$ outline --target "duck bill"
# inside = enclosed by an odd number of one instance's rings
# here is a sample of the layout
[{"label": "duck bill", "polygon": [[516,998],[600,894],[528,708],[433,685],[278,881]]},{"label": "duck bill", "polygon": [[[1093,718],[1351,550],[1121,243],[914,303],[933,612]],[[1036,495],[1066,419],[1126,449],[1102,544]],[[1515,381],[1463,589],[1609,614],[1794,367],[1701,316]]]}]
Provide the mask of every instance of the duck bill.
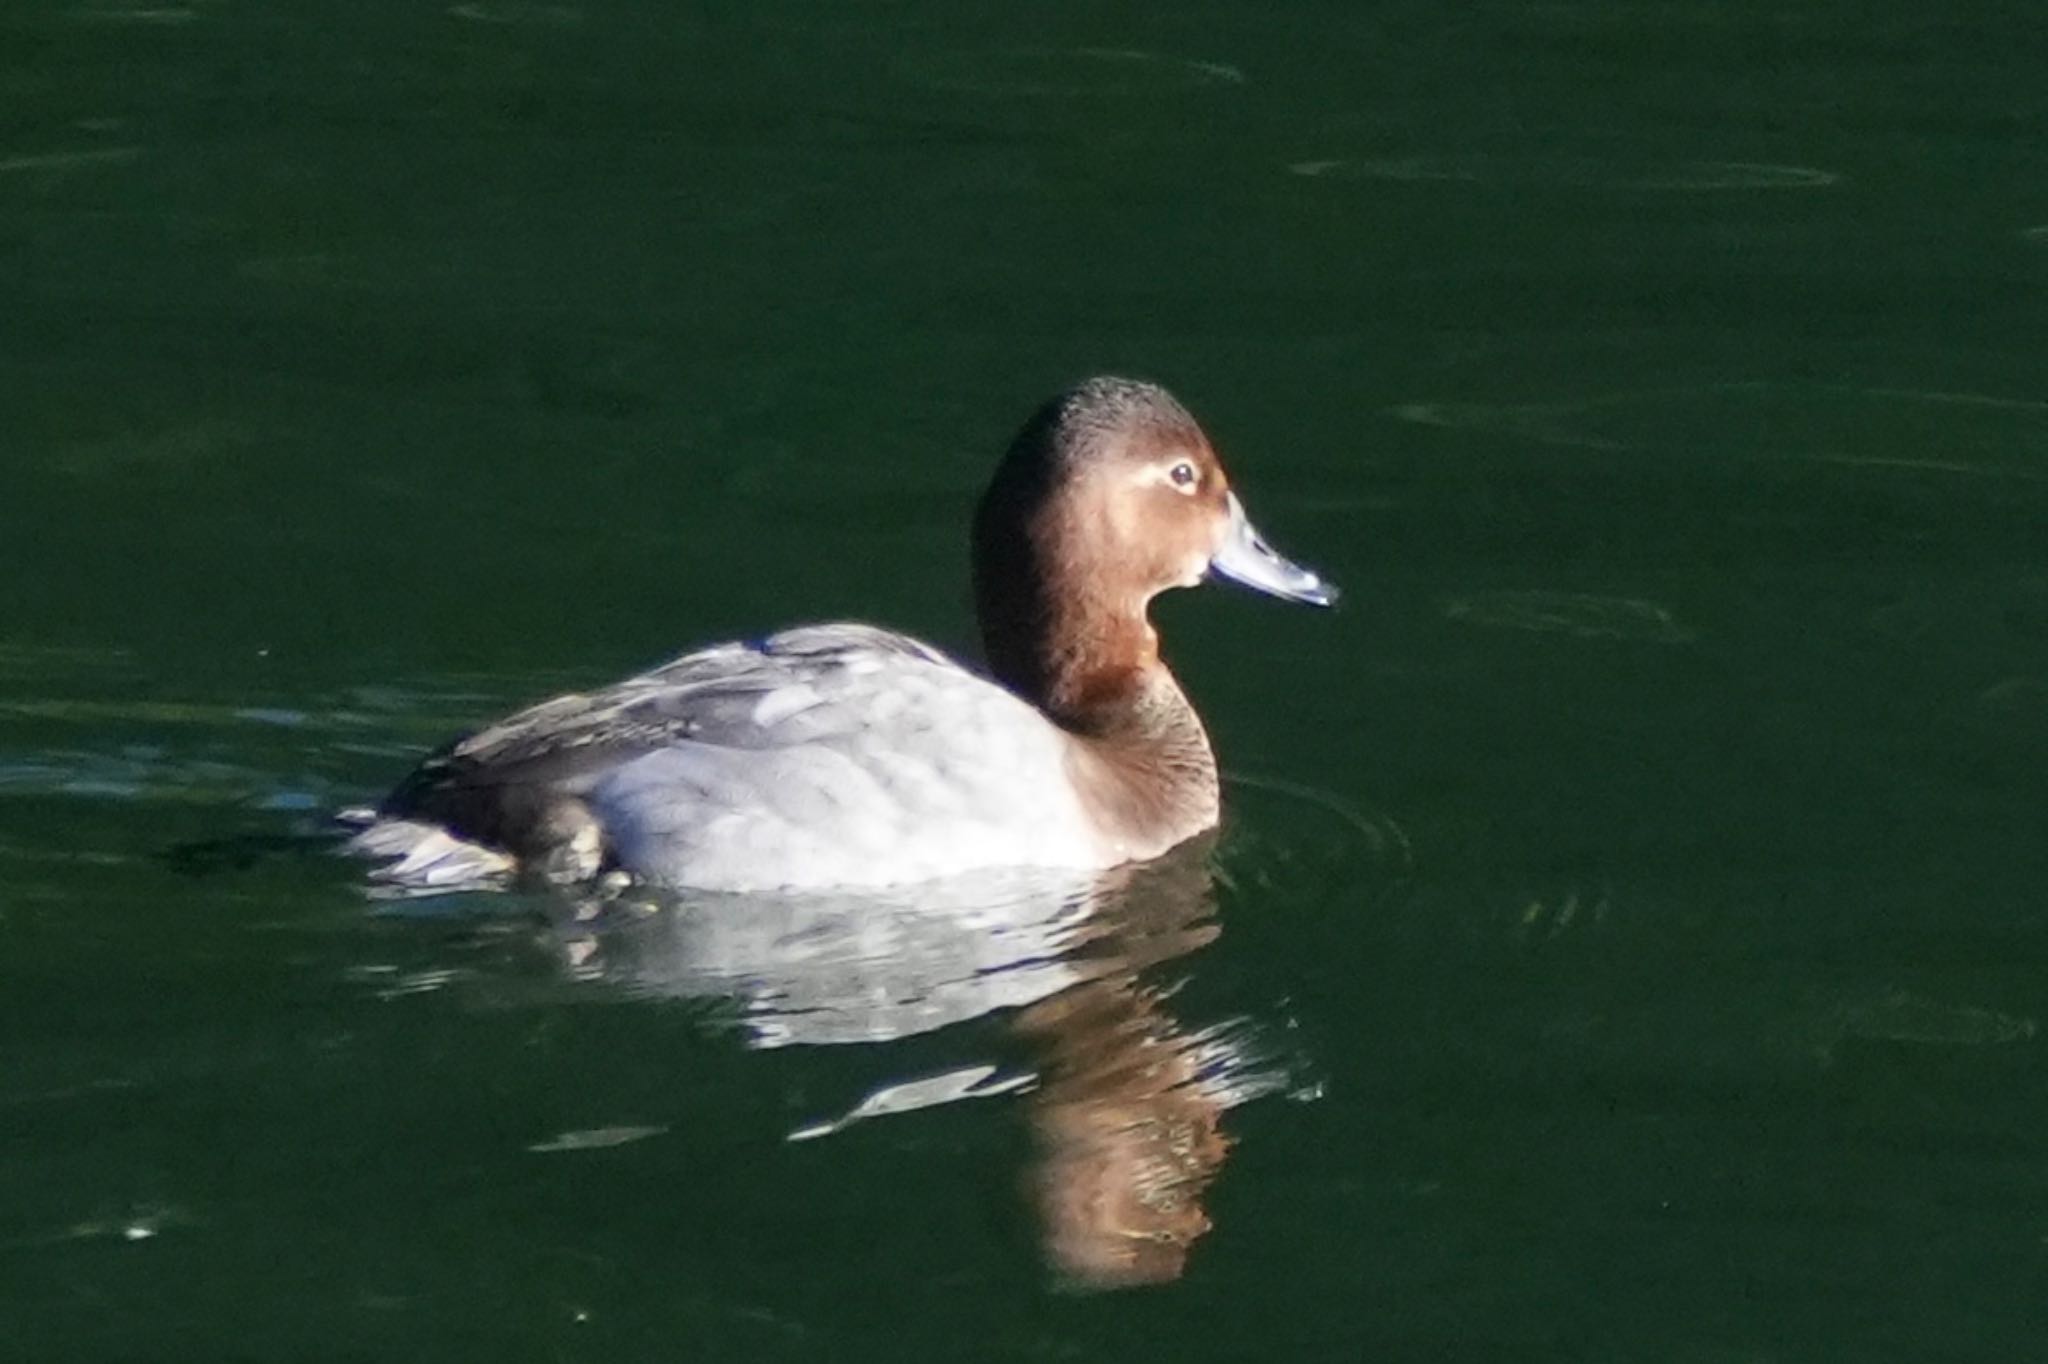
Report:
[{"label": "duck bill", "polygon": [[1211,571],[1246,586],[1283,599],[1325,607],[1334,605],[1340,595],[1337,588],[1313,571],[1293,563],[1272,549],[1249,521],[1236,494],[1229,494],[1229,521],[1222,544],[1210,562]]}]

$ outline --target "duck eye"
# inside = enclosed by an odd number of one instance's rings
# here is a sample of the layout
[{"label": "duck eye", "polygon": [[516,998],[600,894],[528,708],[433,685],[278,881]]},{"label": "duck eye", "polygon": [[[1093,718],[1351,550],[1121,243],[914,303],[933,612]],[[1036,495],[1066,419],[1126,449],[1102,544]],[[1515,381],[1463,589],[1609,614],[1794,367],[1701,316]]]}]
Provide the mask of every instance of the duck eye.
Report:
[{"label": "duck eye", "polygon": [[1183,461],[1174,465],[1169,471],[1169,478],[1175,487],[1184,490],[1191,489],[1198,481],[1198,473],[1191,463]]}]

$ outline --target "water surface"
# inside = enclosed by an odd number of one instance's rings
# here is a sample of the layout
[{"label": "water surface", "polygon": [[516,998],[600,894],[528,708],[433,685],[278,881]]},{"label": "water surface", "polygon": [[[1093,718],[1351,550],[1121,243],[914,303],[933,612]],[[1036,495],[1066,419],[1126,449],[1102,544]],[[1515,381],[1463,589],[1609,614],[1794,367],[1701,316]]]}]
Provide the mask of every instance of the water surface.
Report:
[{"label": "water surface", "polygon": [[[2036,12],[1671,1],[1441,6],[837,7],[16,0],[0,24],[0,1041],[0,1310],[24,1359],[1000,1359],[2013,1360],[2037,1351],[2048,1231],[2044,784],[2048,739],[2047,139]],[[1264,529],[1349,589],[1335,616],[1211,590],[1162,603],[1161,630],[1232,774],[1217,845],[1106,896],[993,893],[932,916],[488,898],[434,906],[378,902],[300,836],[328,809],[375,796],[432,742],[523,701],[773,624],[853,615],[968,648],[965,514],[1003,439],[1047,391],[1104,369],[1165,380],[1211,425]]]}]

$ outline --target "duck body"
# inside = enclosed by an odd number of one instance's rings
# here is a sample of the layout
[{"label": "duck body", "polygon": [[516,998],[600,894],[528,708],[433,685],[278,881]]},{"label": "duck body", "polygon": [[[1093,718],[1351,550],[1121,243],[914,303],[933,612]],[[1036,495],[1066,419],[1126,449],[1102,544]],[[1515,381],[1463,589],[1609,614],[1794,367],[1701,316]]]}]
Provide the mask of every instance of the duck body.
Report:
[{"label": "duck body", "polygon": [[1334,595],[1320,579],[1274,555],[1249,527],[1198,427],[1162,389],[1123,380],[1095,380],[1048,403],[1014,442],[976,516],[976,599],[992,671],[986,676],[907,636],[860,623],[815,625],[699,650],[598,691],[555,697],[452,742],[428,757],[365,819],[350,848],[379,860],[378,878],[411,892],[451,889],[515,873],[562,882],[618,873],[645,883],[719,891],[793,891],[902,885],[1004,866],[1099,870],[1155,857],[1218,822],[1216,765],[1200,719],[1159,657],[1145,607],[1159,589],[1194,582],[1213,568],[1280,595],[1326,604]]},{"label": "duck body", "polygon": [[691,653],[598,692],[555,698],[460,740],[426,761],[386,804],[394,815],[450,831],[568,880],[614,866],[651,882],[718,890],[877,885],[933,879],[987,866],[1104,867],[1132,859],[1099,834],[1068,770],[1068,738],[1023,699],[914,639],[870,626],[835,624],[795,628],[753,643],[729,643]]}]

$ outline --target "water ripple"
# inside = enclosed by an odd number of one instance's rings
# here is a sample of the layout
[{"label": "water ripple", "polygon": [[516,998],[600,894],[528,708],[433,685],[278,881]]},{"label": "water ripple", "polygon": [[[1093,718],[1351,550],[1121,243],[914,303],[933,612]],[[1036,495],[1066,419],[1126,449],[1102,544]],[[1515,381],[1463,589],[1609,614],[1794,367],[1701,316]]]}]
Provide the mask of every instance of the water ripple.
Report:
[{"label": "water ripple", "polygon": [[1245,84],[1245,73],[1232,65],[1134,49],[1094,48],[1024,48],[989,51],[957,51],[922,57],[907,64],[910,77],[936,89],[995,96],[1039,96],[1139,95]]},{"label": "water ripple", "polygon": [[1733,382],[1624,390],[1539,401],[1406,403],[1389,410],[1396,419],[1442,428],[1486,433],[1550,445],[1617,453],[1713,447],[1715,429],[1743,432],[1743,444],[1726,452],[1745,458],[1773,458],[1812,464],[2042,481],[2048,474],[2035,454],[2048,428],[2048,402],[1989,394],[1883,385],[1785,384],[1768,381]]},{"label": "water ripple", "polygon": [[66,169],[83,165],[119,163],[135,160],[144,154],[144,148],[137,146],[118,147],[20,154],[0,157],[0,174],[29,171]]},{"label": "water ripple", "polygon": [[1581,637],[1638,640],[1667,644],[1685,644],[1695,639],[1693,633],[1678,623],[1667,608],[1644,599],[1534,589],[1493,591],[1444,599],[1441,609],[1448,618],[1475,625]]},{"label": "water ripple", "polygon": [[533,1153],[552,1153],[607,1149],[665,1134],[669,1129],[664,1125],[618,1125],[565,1131],[527,1146],[526,1150]]},{"label": "water ripple", "polygon": [[104,0],[104,2],[77,6],[68,12],[70,18],[80,21],[98,23],[119,23],[166,26],[188,24],[202,17],[197,9],[183,5],[150,6],[129,4],[121,0]]},{"label": "water ripple", "polygon": [[1365,159],[1335,158],[1299,161],[1288,166],[1290,173],[1305,177],[1338,180],[1379,180],[1396,182],[1484,184],[1523,187],[1551,187],[1689,192],[1808,189],[1837,185],[1844,178],[1835,171],[1796,165],[1725,161],[1681,161],[1637,163],[1598,158],[1514,157],[1479,154],[1454,154]]},{"label": "water ripple", "polygon": [[478,2],[454,5],[447,11],[452,16],[473,22],[544,27],[565,27],[581,23],[584,16],[580,9],[569,5],[530,2],[526,0],[478,0]]}]

